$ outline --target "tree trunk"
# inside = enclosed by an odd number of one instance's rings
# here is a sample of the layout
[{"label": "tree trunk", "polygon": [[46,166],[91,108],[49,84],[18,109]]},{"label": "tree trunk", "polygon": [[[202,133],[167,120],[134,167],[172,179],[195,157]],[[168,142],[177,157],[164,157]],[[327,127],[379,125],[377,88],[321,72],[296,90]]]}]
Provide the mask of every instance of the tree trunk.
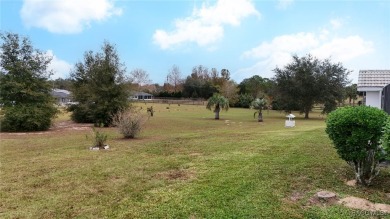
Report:
[{"label": "tree trunk", "polygon": [[309,119],[309,110],[305,110],[305,117],[303,118],[308,119]]},{"label": "tree trunk", "polygon": [[361,160],[354,161],[356,179],[357,183],[362,185],[365,186],[370,186],[372,181],[378,174],[380,169],[376,168],[379,166],[377,166],[379,162],[376,158],[376,154],[375,150],[369,150],[368,153],[367,157]]},{"label": "tree trunk", "polygon": [[262,112],[259,112],[258,115],[258,122],[263,122],[263,119]]},{"label": "tree trunk", "polygon": [[312,109],[313,103],[314,102],[310,100],[308,101],[303,103],[301,114],[303,112],[305,115],[305,117],[303,118],[308,119],[309,119],[309,114]]},{"label": "tree trunk", "polygon": [[217,104],[214,111],[215,113],[215,120],[219,120],[219,116],[220,108],[219,104]]},{"label": "tree trunk", "polygon": [[215,112],[215,120],[219,120],[219,114],[220,110],[218,109],[216,109]]}]

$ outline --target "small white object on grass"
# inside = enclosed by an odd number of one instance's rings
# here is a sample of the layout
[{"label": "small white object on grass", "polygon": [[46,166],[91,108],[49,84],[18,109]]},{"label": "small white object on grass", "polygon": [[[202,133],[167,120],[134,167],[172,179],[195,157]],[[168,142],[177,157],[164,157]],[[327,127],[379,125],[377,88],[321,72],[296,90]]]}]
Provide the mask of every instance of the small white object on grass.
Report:
[{"label": "small white object on grass", "polygon": [[292,114],[288,114],[290,115],[285,116],[289,119],[285,121],[285,127],[295,127],[295,121],[293,120],[295,117],[296,116]]}]

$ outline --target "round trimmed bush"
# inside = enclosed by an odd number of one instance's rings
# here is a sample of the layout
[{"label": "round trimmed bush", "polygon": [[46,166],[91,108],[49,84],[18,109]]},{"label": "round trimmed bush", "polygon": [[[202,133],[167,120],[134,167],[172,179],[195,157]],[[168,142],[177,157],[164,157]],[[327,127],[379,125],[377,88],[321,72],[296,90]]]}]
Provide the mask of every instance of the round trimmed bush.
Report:
[{"label": "round trimmed bush", "polygon": [[326,123],[327,124],[326,131],[333,143],[340,157],[343,159],[354,168],[356,175],[356,179],[358,183],[366,186],[371,184],[372,179],[380,172],[377,168],[381,154],[380,140],[382,135],[382,129],[385,124],[387,117],[387,113],[379,109],[366,106],[359,106],[357,107],[350,107],[340,108],[330,113],[327,118]]},{"label": "round trimmed bush", "polygon": [[383,134],[381,139],[381,143],[383,148],[386,153],[388,159],[390,159],[390,118],[389,116],[384,127],[383,128]]}]

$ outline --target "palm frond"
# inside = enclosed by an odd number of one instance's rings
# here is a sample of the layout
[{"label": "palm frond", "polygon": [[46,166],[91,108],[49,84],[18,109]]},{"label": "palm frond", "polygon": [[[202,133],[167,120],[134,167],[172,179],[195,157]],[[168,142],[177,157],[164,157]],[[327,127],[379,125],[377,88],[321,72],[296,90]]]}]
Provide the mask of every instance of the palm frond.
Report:
[{"label": "palm frond", "polygon": [[220,108],[226,110],[226,112],[229,108],[229,100],[223,96],[219,94],[215,93],[212,97],[209,98],[206,107],[207,109],[212,110],[212,108],[217,106],[218,104]]}]

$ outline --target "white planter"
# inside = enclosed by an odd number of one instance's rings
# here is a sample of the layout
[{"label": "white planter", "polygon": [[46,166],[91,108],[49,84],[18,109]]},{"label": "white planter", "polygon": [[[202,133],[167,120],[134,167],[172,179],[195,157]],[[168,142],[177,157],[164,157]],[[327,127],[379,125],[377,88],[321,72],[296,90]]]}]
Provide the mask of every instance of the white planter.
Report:
[{"label": "white planter", "polygon": [[88,149],[93,150],[95,151],[96,150],[108,150],[109,149],[109,145],[105,145],[103,148],[95,147],[91,147]]},{"label": "white planter", "polygon": [[295,127],[295,122],[293,119],[292,121],[286,120],[285,123],[285,127]]}]

